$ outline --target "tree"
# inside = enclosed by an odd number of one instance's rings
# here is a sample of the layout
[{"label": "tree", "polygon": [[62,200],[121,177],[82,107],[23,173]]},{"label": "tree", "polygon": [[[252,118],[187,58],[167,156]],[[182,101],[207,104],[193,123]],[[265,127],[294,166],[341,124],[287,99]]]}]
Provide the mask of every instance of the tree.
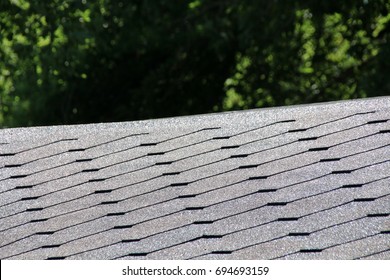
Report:
[{"label": "tree", "polygon": [[387,77],[390,69],[390,50],[389,37],[390,3],[386,1],[279,1],[275,0],[261,1],[237,0],[153,1],[147,0],[119,1],[109,0],[87,1],[61,1],[14,0],[0,3],[0,126],[42,125],[131,120],[303,103],[383,95],[390,93],[390,82]]}]

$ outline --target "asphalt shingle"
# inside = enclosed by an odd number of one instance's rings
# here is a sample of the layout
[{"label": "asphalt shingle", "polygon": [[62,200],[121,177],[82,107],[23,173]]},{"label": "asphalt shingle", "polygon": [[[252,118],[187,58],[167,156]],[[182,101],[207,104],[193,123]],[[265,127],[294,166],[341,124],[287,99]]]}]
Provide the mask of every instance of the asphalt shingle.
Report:
[{"label": "asphalt shingle", "polygon": [[390,259],[390,97],[318,104],[133,122],[7,129],[0,130],[0,259],[279,259]]}]

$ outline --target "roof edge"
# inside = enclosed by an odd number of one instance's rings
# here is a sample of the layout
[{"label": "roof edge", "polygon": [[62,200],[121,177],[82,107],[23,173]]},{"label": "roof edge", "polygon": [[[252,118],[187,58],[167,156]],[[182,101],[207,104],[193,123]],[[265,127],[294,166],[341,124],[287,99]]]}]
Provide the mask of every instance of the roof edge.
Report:
[{"label": "roof edge", "polygon": [[381,107],[390,107],[390,96],[382,96],[380,97],[375,97],[354,99],[333,101],[295,105],[260,108],[256,108],[252,109],[210,113],[189,115],[185,116],[169,117],[131,121],[115,122],[88,123],[84,124],[55,125],[47,126],[18,127],[12,128],[6,128],[0,129],[0,133],[12,133],[10,134],[19,133],[28,130],[29,132],[37,130],[45,130],[49,129],[60,130],[64,128],[78,129],[87,126],[91,129],[110,128],[115,128],[119,125],[142,126],[149,126],[150,123],[169,123],[173,121],[182,121],[190,118],[200,120],[204,118],[219,116],[227,116],[239,113],[240,114],[249,114],[256,112],[268,113],[272,111],[280,112],[300,110],[304,108],[314,108],[318,109],[325,108],[330,105],[345,104],[350,104],[354,106],[359,106],[359,103],[363,104],[368,102],[372,102],[383,105]]}]

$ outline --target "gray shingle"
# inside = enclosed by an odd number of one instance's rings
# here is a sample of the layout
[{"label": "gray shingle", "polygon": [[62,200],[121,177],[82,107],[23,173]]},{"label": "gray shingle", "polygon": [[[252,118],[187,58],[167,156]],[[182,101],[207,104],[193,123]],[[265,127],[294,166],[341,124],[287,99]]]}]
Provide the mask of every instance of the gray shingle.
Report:
[{"label": "gray shingle", "polygon": [[6,129],[0,131],[0,259],[36,259],[57,258],[80,259],[389,259],[390,241],[390,107],[390,97],[309,105],[133,122],[64,126]]}]

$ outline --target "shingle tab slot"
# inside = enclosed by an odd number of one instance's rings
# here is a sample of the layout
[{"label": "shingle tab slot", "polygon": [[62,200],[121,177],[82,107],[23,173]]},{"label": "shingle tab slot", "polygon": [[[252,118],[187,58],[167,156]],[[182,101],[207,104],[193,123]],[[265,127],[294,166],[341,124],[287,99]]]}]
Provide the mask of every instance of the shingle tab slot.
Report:
[{"label": "shingle tab slot", "polygon": [[25,186],[18,186],[13,189],[28,189],[33,188],[33,185],[27,185]]},{"label": "shingle tab slot", "polygon": [[30,208],[25,210],[26,212],[30,212],[39,211],[43,210],[45,208],[39,207],[41,208]]},{"label": "shingle tab slot", "polygon": [[375,213],[371,214],[368,214],[367,217],[386,217],[390,215],[389,213]]},{"label": "shingle tab slot", "polygon": [[126,256],[146,256],[149,254],[147,253],[131,253]]},{"label": "shingle tab slot", "polygon": [[240,154],[236,155],[231,155],[230,158],[244,158],[248,156],[248,154]]},{"label": "shingle tab slot", "polygon": [[97,178],[95,179],[91,179],[87,181],[89,182],[99,182],[104,181],[107,179],[105,178]]},{"label": "shingle tab slot", "polygon": [[317,137],[310,137],[306,138],[301,138],[297,140],[299,141],[311,141],[316,140],[319,138]]},{"label": "shingle tab slot", "polygon": [[141,241],[141,239],[127,239],[120,241],[123,243],[128,243],[137,242]]},{"label": "shingle tab slot", "polygon": [[173,163],[173,161],[168,161],[170,162],[158,162],[154,164],[156,165],[169,165]]},{"label": "shingle tab slot", "polygon": [[185,210],[202,210],[205,208],[203,207],[186,207]]},{"label": "shingle tab slot", "polygon": [[179,186],[186,186],[190,183],[188,182],[184,182],[180,183],[172,183],[170,186],[174,187]]},{"label": "shingle tab slot", "polygon": [[353,170],[338,170],[336,171],[332,171],[331,175],[332,174],[349,174],[353,172]]},{"label": "shingle tab slot", "polygon": [[303,129],[298,129],[288,130],[288,133],[303,132],[307,130],[307,128],[301,128]]},{"label": "shingle tab slot", "polygon": [[8,178],[13,179],[15,179],[24,178],[28,176],[30,176],[25,174],[23,175],[13,175]]},{"label": "shingle tab slot", "polygon": [[45,245],[40,248],[44,249],[53,248],[57,248],[61,246],[61,244],[57,244],[53,245]]},{"label": "shingle tab slot", "polygon": [[311,234],[307,232],[292,232],[287,235],[292,236],[308,236]]},{"label": "shingle tab slot", "polygon": [[214,137],[211,139],[216,140],[228,139],[231,137],[229,136],[220,136],[218,137]]},{"label": "shingle tab slot", "polygon": [[390,130],[381,130],[378,132],[382,134],[386,133],[390,133]]},{"label": "shingle tab slot", "polygon": [[6,168],[11,168],[20,167],[24,164],[11,164],[3,166]]},{"label": "shingle tab slot", "polygon": [[101,205],[107,205],[112,204],[116,204],[120,201],[104,201],[99,204]]},{"label": "shingle tab slot", "polygon": [[75,149],[69,149],[68,152],[80,152],[85,151],[85,148],[79,148]]},{"label": "shingle tab slot", "polygon": [[266,204],[268,206],[284,206],[288,204],[288,202],[271,202]]},{"label": "shingle tab slot", "polygon": [[191,194],[187,195],[181,195],[177,197],[178,199],[187,198],[191,198],[196,197],[196,194]]},{"label": "shingle tab slot", "polygon": [[278,218],[277,221],[295,221],[299,220],[299,217],[285,217],[281,218]]},{"label": "shingle tab slot", "polygon": [[107,216],[121,216],[126,214],[126,212],[118,212],[116,213],[109,213],[105,215]]},{"label": "shingle tab slot", "polygon": [[211,254],[232,254],[232,251],[225,251],[219,250],[221,251],[212,251]]},{"label": "shingle tab slot", "polygon": [[94,160],[90,158],[87,159],[78,159],[74,162],[88,162]]},{"label": "shingle tab slot", "polygon": [[66,258],[67,257],[48,257],[47,260],[62,260]]},{"label": "shingle tab slot", "polygon": [[250,177],[249,180],[253,180],[266,179],[269,177],[267,176],[253,176],[255,177]]},{"label": "shingle tab slot", "polygon": [[231,146],[223,146],[219,149],[231,149],[238,148],[241,146],[239,145],[233,145]]},{"label": "shingle tab slot", "polygon": [[369,202],[374,201],[377,199],[375,198],[357,198],[352,201],[357,202]]},{"label": "shingle tab slot", "polygon": [[219,239],[223,237],[223,235],[202,235],[201,238],[206,239]]},{"label": "shingle tab slot", "polygon": [[114,226],[113,229],[126,229],[131,228],[134,226],[132,225],[121,225],[119,226]]},{"label": "shingle tab slot", "polygon": [[307,151],[324,151],[329,149],[329,147],[319,147],[315,148],[311,148]]},{"label": "shingle tab slot", "polygon": [[13,156],[17,154],[15,153],[2,153],[4,154],[0,154],[0,156]]},{"label": "shingle tab slot", "polygon": [[163,155],[166,153],[164,152],[155,152],[151,153],[148,153],[147,156]]},{"label": "shingle tab slot", "polygon": [[46,218],[42,218],[44,219],[35,219],[30,221],[30,223],[43,222],[49,220]]},{"label": "shingle tab slot", "polygon": [[380,120],[368,121],[367,124],[371,124],[384,123],[388,121],[388,119],[382,119],[384,120]]},{"label": "shingle tab slot", "polygon": [[100,170],[100,168],[94,168],[92,169],[85,169],[80,172],[96,172]]},{"label": "shingle tab slot", "polygon": [[104,193],[109,193],[113,191],[110,189],[107,190],[97,190],[93,193],[97,194]]},{"label": "shingle tab slot", "polygon": [[211,224],[215,221],[194,221],[193,224]]},{"label": "shingle tab slot", "polygon": [[46,232],[38,232],[34,234],[36,235],[50,235],[55,233],[55,231],[48,231]]},{"label": "shingle tab slot", "polygon": [[320,162],[331,162],[338,161],[341,159],[339,158],[330,158],[326,159],[320,159],[319,163]]},{"label": "shingle tab slot", "polygon": [[141,143],[139,146],[141,147],[148,146],[155,146],[159,143]]},{"label": "shingle tab slot", "polygon": [[245,169],[256,168],[260,165],[256,164],[252,164],[254,165],[243,165],[238,167],[238,169]]},{"label": "shingle tab slot", "polygon": [[302,249],[298,252],[303,253],[317,253],[322,252],[322,249]]},{"label": "shingle tab slot", "polygon": [[261,189],[256,192],[260,193],[264,193],[275,192],[279,189]]},{"label": "shingle tab slot", "polygon": [[162,176],[167,176],[178,175],[182,172],[169,172],[167,173],[163,173]]},{"label": "shingle tab slot", "polygon": [[346,185],[344,185],[340,188],[358,188],[363,187],[363,184],[350,184]]},{"label": "shingle tab slot", "polygon": [[382,234],[390,234],[390,230],[386,230],[384,231],[379,232]]},{"label": "shingle tab slot", "polygon": [[20,201],[33,200],[37,199],[41,196],[36,196],[34,197],[25,197],[20,199]]}]

